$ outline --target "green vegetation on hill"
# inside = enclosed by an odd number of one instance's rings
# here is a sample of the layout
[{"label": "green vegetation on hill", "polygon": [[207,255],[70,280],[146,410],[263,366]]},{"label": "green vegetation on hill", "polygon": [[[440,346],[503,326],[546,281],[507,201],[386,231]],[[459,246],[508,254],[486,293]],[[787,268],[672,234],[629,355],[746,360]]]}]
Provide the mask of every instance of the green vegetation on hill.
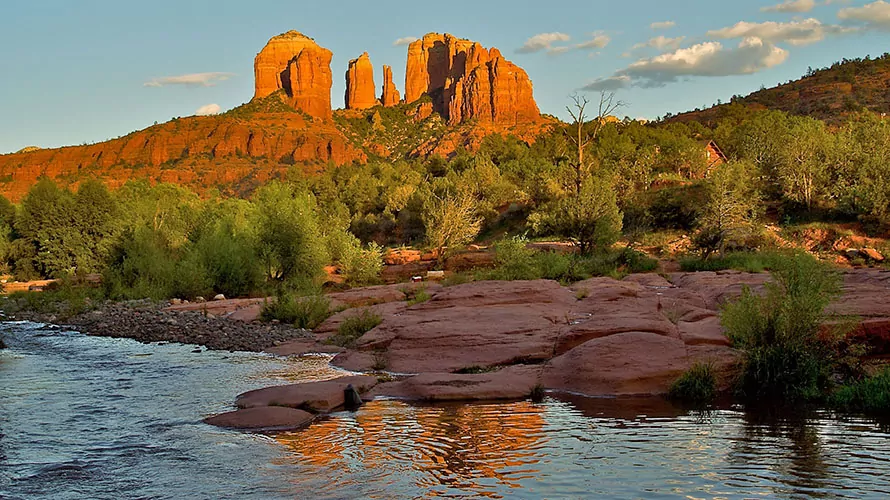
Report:
[{"label": "green vegetation on hill", "polygon": [[866,111],[880,114],[890,112],[890,98],[887,93],[887,81],[890,77],[890,52],[874,58],[868,56],[864,58],[844,59],[827,67],[818,69],[810,68],[803,78],[770,88],[763,88],[746,96],[733,96],[729,103],[672,116],[668,115],[668,119],[712,123],[720,118],[731,104],[742,105],[781,111],[796,115],[809,116],[834,123],[842,122],[848,115]]}]

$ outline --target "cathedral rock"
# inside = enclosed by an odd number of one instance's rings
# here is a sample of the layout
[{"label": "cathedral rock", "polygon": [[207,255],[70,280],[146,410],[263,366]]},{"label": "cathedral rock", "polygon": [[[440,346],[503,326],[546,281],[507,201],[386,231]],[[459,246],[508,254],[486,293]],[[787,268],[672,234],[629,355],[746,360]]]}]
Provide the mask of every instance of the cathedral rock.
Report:
[{"label": "cathedral rock", "polygon": [[348,69],[346,75],[346,92],[345,99],[346,109],[367,109],[375,106],[379,104],[375,95],[376,89],[374,84],[373,71],[373,66],[366,51],[359,58],[349,61]]},{"label": "cathedral rock", "polygon": [[429,33],[409,46],[406,73],[405,97],[407,102],[415,101],[425,94],[432,96],[434,109],[453,125],[471,120],[502,125],[510,125],[540,121],[540,113],[533,96],[532,84],[526,72],[503,57],[498,49],[486,49],[478,43],[445,34]]},{"label": "cathedral rock", "polygon": [[332,118],[331,98],[331,91],[333,80],[330,66],[333,55],[331,51],[318,45],[314,40],[296,31],[290,31],[272,38],[255,58],[255,98],[265,97],[281,89],[285,91],[290,105],[314,117],[323,118]]}]

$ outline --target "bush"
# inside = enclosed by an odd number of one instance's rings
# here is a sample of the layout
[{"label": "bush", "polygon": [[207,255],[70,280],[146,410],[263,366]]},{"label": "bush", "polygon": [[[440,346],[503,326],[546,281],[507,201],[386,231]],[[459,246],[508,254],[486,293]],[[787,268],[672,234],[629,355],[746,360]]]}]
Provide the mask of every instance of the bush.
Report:
[{"label": "bush", "polygon": [[722,257],[706,259],[695,257],[689,257],[680,259],[681,270],[685,272],[716,271],[731,269],[745,272],[758,273],[775,268],[782,260],[788,258],[786,253],[772,252],[742,252],[730,253]]},{"label": "bush", "polygon": [[773,282],[767,284],[765,296],[756,295],[746,288],[739,299],[724,306],[720,320],[734,346],[743,350],[745,354],[744,370],[739,388],[742,395],[751,400],[766,399],[790,401],[815,399],[825,392],[837,357],[834,345],[820,334],[821,327],[827,318],[824,309],[839,292],[839,275],[805,253],[795,253],[776,263],[772,274]]},{"label": "bush", "polygon": [[886,367],[876,375],[842,387],[835,392],[830,399],[832,406],[845,411],[853,411],[867,413],[880,413],[887,414],[890,410],[890,367]]},{"label": "bush", "polygon": [[370,243],[367,249],[356,247],[345,256],[342,263],[342,268],[346,276],[347,283],[354,286],[365,286],[380,283],[380,274],[383,268],[383,249],[375,243]]},{"label": "bush", "polygon": [[314,295],[302,297],[297,297],[290,293],[279,293],[274,300],[265,302],[260,317],[265,321],[277,320],[283,323],[292,324],[296,327],[310,330],[315,328],[331,316],[330,303],[328,299],[319,295]]},{"label": "bush", "polygon": [[380,324],[382,320],[380,316],[367,309],[359,314],[345,319],[340,325],[336,334],[330,337],[327,341],[330,344],[342,347],[352,347],[360,337]]},{"label": "bush", "polygon": [[711,363],[696,363],[673,383],[669,391],[669,398],[688,403],[694,403],[698,404],[711,402],[716,395],[717,389],[716,377]]}]

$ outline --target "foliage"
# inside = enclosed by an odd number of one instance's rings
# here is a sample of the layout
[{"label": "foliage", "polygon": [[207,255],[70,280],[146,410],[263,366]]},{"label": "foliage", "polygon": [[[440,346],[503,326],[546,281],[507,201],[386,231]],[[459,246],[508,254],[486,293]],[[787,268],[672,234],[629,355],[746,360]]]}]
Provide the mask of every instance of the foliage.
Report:
[{"label": "foliage", "polygon": [[761,296],[746,288],[739,300],[724,305],[721,321],[733,345],[745,352],[745,366],[740,389],[749,400],[770,399],[789,401],[814,399],[824,393],[836,354],[831,343],[820,335],[820,328],[826,319],[825,308],[839,292],[839,275],[805,253],[796,253],[777,263],[772,272],[773,281],[765,286],[765,294]]},{"label": "foliage", "polygon": [[481,228],[481,219],[477,216],[473,199],[465,194],[449,195],[441,197],[434,195],[428,201],[422,218],[426,229],[427,240],[429,244],[438,254],[442,258],[447,250],[453,250],[457,247],[471,242],[479,232]]},{"label": "foliage", "polygon": [[404,293],[406,294],[407,304],[409,307],[429,301],[431,298],[431,296],[424,285],[411,290],[405,290]]},{"label": "foliage", "polygon": [[699,220],[700,228],[693,240],[694,245],[701,250],[703,258],[707,259],[713,252],[718,251],[723,254],[728,246],[746,247],[745,240],[752,236],[757,216],[759,196],[754,185],[749,165],[742,163],[729,163],[718,169],[706,183],[707,195]]},{"label": "foliage", "polygon": [[679,260],[682,272],[717,271],[729,269],[752,273],[759,273],[772,269],[779,263],[788,257],[786,253],[773,251],[763,251],[759,252],[730,252],[721,257],[705,259],[697,257],[686,257]]},{"label": "foliage", "polygon": [[381,317],[368,309],[364,309],[360,314],[351,316],[343,320],[339,326],[336,334],[331,336],[327,341],[329,344],[345,347],[353,347],[356,341],[366,333],[379,325],[382,321]]},{"label": "foliage", "polygon": [[265,321],[277,320],[282,323],[291,324],[296,327],[310,330],[315,328],[331,316],[330,301],[325,297],[318,295],[314,295],[299,297],[292,293],[279,293],[275,298],[264,303],[260,318]]},{"label": "foliage", "polygon": [[583,180],[576,194],[571,194],[548,204],[532,214],[529,219],[531,226],[538,234],[557,236],[568,239],[576,243],[583,255],[595,250],[608,248],[617,241],[621,234],[622,216],[617,204],[617,198],[611,182],[606,178],[590,176]]},{"label": "foliage", "polygon": [[712,364],[698,362],[680,376],[672,385],[669,391],[669,397],[682,402],[699,404],[711,402],[716,395],[717,389],[716,378]]},{"label": "foliage", "polygon": [[835,407],[842,410],[886,415],[890,410],[890,367],[884,367],[878,374],[839,388],[830,398],[830,403]]}]

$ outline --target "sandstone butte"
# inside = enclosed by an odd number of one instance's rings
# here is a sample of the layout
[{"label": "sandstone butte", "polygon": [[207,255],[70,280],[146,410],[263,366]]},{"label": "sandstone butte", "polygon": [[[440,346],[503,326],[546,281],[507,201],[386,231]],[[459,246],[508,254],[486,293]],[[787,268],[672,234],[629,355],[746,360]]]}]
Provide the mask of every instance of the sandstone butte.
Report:
[{"label": "sandstone butte", "polygon": [[481,44],[446,34],[429,33],[409,46],[406,73],[405,98],[407,102],[414,102],[425,94],[432,96],[435,109],[453,125],[473,119],[483,122],[510,125],[541,121],[540,112],[534,99],[532,83],[525,71],[503,57],[498,49],[485,49]]},{"label": "sandstone butte", "polygon": [[384,107],[391,107],[400,103],[401,97],[399,92],[393,82],[392,66],[384,65],[383,67],[384,81],[380,101]]},{"label": "sandstone butte", "polygon": [[368,53],[364,52],[360,57],[349,61],[348,68],[346,75],[346,88],[345,101],[346,109],[356,109],[360,110],[367,109],[379,105],[375,95],[376,90],[373,75],[373,66],[370,60]]},{"label": "sandstone butte", "polygon": [[279,90],[284,90],[292,107],[305,112],[311,116],[321,118],[332,118],[331,100],[332,74],[330,66],[333,55],[331,51],[318,45],[314,40],[296,31],[289,32],[273,37],[257,55],[254,62],[255,74],[255,99],[268,96]]},{"label": "sandstone butte", "polygon": [[[26,148],[14,154],[0,155],[0,194],[18,202],[41,175],[73,185],[86,178],[97,178],[113,189],[132,179],[182,184],[198,190],[214,187],[233,193],[284,174],[294,164],[310,170],[333,164],[366,163],[369,152],[389,156],[385,144],[358,144],[347,137],[354,132],[348,126],[331,120],[332,52],[295,30],[271,38],[255,58],[255,93],[252,102],[221,115],[179,118],[100,143],[51,149]],[[531,143],[552,123],[540,116],[526,72],[504,59],[497,49],[485,50],[480,44],[447,35],[430,34],[410,46],[408,53],[405,102],[392,82],[392,68],[384,66],[384,82],[379,102],[375,96],[372,65],[365,53],[351,64],[346,78],[351,82],[347,102],[356,107],[350,114],[381,103],[386,106],[412,102],[429,93],[435,104],[418,103],[414,121],[424,121],[435,111],[454,125],[473,119],[472,126],[453,127],[408,148],[409,156],[449,155],[460,147],[476,149],[487,135],[509,132]]]}]

